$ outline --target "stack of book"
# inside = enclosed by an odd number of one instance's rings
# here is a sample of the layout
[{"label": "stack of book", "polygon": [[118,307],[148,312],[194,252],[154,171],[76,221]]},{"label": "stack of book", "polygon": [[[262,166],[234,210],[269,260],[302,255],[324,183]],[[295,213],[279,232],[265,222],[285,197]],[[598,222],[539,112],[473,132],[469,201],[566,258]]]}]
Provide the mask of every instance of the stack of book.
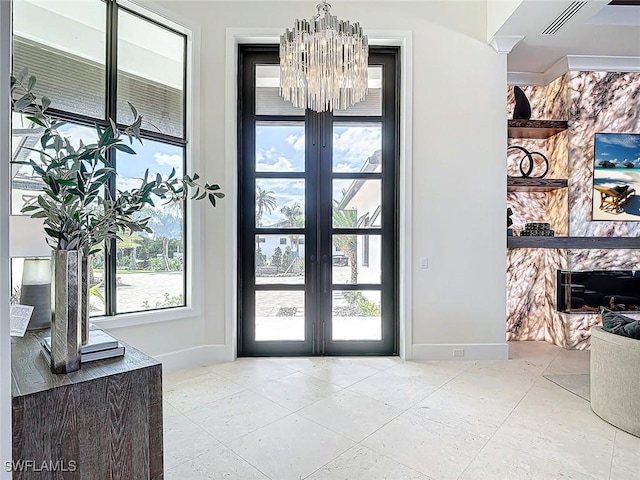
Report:
[{"label": "stack of book", "polygon": [[520,232],[520,236],[554,236],[554,230],[550,229],[550,223],[527,223],[524,230]]},{"label": "stack of book", "polygon": [[[125,348],[118,340],[101,330],[93,329],[89,333],[89,339],[87,344],[81,346],[81,363],[123,356],[125,352]],[[47,336],[42,339],[42,351],[46,359],[50,364],[51,358],[51,337]]]}]

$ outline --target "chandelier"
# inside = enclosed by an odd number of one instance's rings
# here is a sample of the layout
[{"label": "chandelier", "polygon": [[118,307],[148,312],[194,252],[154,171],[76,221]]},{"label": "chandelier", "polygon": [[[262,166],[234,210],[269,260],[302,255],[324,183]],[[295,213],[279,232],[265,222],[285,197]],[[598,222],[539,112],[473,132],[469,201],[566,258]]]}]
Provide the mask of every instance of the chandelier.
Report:
[{"label": "chandelier", "polygon": [[286,100],[292,102],[296,108],[309,108],[317,112],[345,109],[363,100],[368,90],[368,40],[358,22],[352,24],[348,21],[343,21],[330,14],[331,5],[324,0],[317,5],[318,14],[309,20],[296,20],[292,30],[286,29],[280,40],[280,95]]}]

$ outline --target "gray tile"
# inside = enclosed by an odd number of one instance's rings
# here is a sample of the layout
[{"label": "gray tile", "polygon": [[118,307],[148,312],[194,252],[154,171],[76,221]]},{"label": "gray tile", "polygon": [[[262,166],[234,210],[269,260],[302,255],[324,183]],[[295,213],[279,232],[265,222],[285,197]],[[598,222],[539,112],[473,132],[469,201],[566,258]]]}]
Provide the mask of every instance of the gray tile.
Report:
[{"label": "gray tile", "polygon": [[425,418],[407,411],[363,441],[363,445],[381,454],[435,479],[442,480],[456,480],[459,476],[480,451],[485,444],[486,440],[476,436]]},{"label": "gray tile", "polygon": [[227,444],[232,450],[272,479],[283,480],[298,480],[309,475],[345,451],[354,446],[354,442],[296,414],[291,415]]},{"label": "gray tile", "polygon": [[214,479],[245,480],[269,480],[267,476],[260,472],[239,456],[223,445],[212,446],[207,452],[206,452],[191,460],[187,461],[167,470],[166,469],[165,480],[210,480]]},{"label": "gray tile", "polygon": [[426,476],[363,446],[359,445],[344,453],[310,476],[307,480],[431,480]]},{"label": "gray tile", "polygon": [[228,379],[209,372],[208,374],[175,383],[164,392],[164,399],[181,412],[184,412],[243,391],[245,388],[238,384]]},{"label": "gray tile", "polygon": [[341,387],[332,384],[301,372],[297,372],[284,378],[266,383],[253,388],[252,390],[261,395],[281,405],[290,410],[295,411],[310,405],[341,390]]},{"label": "gray tile", "polygon": [[353,392],[343,390],[299,411],[299,414],[352,440],[358,442],[365,438],[400,414],[402,410],[393,406]]},{"label": "gray tile", "polygon": [[640,479],[640,438],[617,429],[615,437],[614,449],[611,472],[610,476],[610,480],[636,480]]},{"label": "gray tile", "polygon": [[256,430],[290,414],[289,410],[249,390],[245,390],[239,393],[186,412],[185,415],[221,442],[226,443]]},{"label": "gray tile", "polygon": [[524,452],[490,442],[473,461],[459,478],[459,480],[596,480],[600,478],[574,471],[560,464],[532,456]]},{"label": "gray tile", "polygon": [[348,390],[362,394],[402,409],[408,409],[435,391],[436,387],[428,384],[413,376],[402,376],[393,374],[386,370],[382,372],[367,378],[348,387]]},{"label": "gray tile", "polygon": [[165,420],[164,425],[164,463],[165,469],[170,469],[175,466],[196,457],[214,447],[220,444],[216,439],[182,414],[178,414]]}]

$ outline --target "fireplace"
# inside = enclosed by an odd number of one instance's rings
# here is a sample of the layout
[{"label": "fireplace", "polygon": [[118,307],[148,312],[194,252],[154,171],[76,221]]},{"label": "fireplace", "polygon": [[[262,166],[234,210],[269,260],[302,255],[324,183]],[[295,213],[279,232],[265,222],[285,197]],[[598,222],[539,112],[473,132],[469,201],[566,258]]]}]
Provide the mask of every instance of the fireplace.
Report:
[{"label": "fireplace", "polygon": [[557,270],[557,310],[566,313],[599,313],[601,306],[614,310],[628,312],[640,312],[640,271],[630,270],[603,270],[581,271],[565,271]]}]

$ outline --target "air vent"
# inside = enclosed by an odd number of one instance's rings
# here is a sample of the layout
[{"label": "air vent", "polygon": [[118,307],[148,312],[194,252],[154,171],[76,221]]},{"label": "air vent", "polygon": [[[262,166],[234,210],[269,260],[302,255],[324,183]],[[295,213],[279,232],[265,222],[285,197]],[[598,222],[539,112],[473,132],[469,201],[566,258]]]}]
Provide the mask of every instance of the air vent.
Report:
[{"label": "air vent", "polygon": [[548,26],[538,35],[545,36],[554,35],[577,13],[589,2],[586,1],[574,1]]}]

